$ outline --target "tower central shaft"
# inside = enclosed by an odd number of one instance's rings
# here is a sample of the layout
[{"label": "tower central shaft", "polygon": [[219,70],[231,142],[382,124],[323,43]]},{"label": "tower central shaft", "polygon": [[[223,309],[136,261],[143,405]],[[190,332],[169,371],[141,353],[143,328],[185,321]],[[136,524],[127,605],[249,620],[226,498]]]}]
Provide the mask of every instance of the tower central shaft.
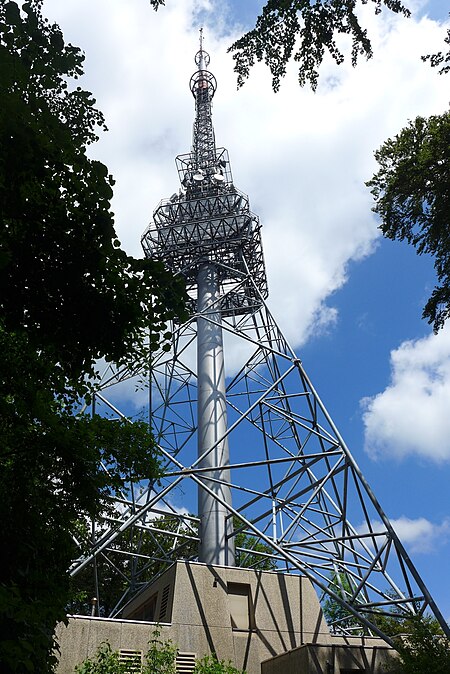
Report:
[{"label": "tower central shaft", "polygon": [[141,238],[147,257],[162,260],[168,269],[183,275],[197,325],[198,438],[199,476],[198,502],[200,525],[199,561],[210,564],[234,565],[234,539],[231,512],[231,496],[228,440],[224,437],[227,431],[227,409],[222,332],[222,319],[252,314],[261,307],[261,299],[267,297],[267,286],[258,218],[250,210],[248,197],[234,187],[227,150],[216,147],[212,116],[212,101],[217,85],[214,75],[208,70],[209,56],[203,49],[201,40],[195,59],[197,69],[190,79],[190,88],[195,100],[195,114],[191,153],[176,157],[181,186],[179,191],[160,203],[153,214],[153,222]]},{"label": "tower central shaft", "polygon": [[211,468],[202,474],[202,481],[208,489],[199,489],[198,500],[198,512],[200,520],[200,537],[199,560],[209,564],[234,565],[234,545],[231,536],[232,530],[232,522],[225,504],[231,504],[228,438],[222,439],[227,429],[227,422],[224,359],[218,276],[217,267],[212,263],[205,263],[200,267],[198,277],[197,362],[198,392],[198,453],[201,469]]}]

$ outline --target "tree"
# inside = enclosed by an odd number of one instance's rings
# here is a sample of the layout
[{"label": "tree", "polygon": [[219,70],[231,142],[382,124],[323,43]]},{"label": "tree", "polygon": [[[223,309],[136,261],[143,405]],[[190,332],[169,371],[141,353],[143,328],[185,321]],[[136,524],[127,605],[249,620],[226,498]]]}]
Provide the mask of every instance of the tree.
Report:
[{"label": "tree", "polygon": [[393,240],[406,241],[414,246],[419,255],[425,253],[433,255],[438,282],[424,308],[423,315],[437,332],[450,315],[450,191],[450,112],[426,119],[419,116],[411,122],[393,139],[388,139],[374,155],[380,168],[367,184],[375,199],[374,211],[382,218],[380,227],[384,235]]},{"label": "tree", "polygon": [[97,139],[96,128],[104,128],[104,117],[94,107],[94,98],[79,87],[69,89],[67,79],[80,77],[84,58],[78,48],[65,44],[59,28],[48,23],[41,15],[42,0],[24,1],[22,15],[16,3],[1,0],[0,62],[2,105],[0,117],[0,212],[2,217],[0,286],[1,292],[1,314],[7,330],[25,330],[32,346],[46,349],[46,354],[75,380],[87,372],[92,373],[94,360],[101,357],[120,363],[127,360],[130,353],[136,353],[149,324],[153,327],[152,336],[155,346],[166,322],[182,305],[181,283],[166,272],[160,262],[130,258],[121,248],[115,233],[110,203],[113,181],[104,165],[87,157],[86,146]]},{"label": "tree", "polygon": [[[406,615],[399,610],[398,614],[388,615],[379,611],[371,614],[370,619],[380,630],[385,635],[391,638],[399,657],[393,657],[385,671],[394,674],[423,674],[429,672],[435,674],[448,674],[450,670],[450,643],[443,633],[438,621],[432,616],[426,615]],[[327,598],[323,605],[324,614],[332,630],[336,633],[355,633],[355,628],[359,628],[359,634],[363,634],[363,629],[355,617],[351,614],[333,598]],[[351,593],[350,583],[344,573],[331,575],[330,582],[330,588],[339,596],[347,600]]]},{"label": "tree", "polygon": [[161,640],[160,635],[160,630],[156,629],[153,633],[153,637],[149,643],[149,648],[145,656],[145,663],[143,669],[143,674],[176,674],[176,662],[177,648],[170,639]]},{"label": "tree", "polygon": [[[198,527],[194,518],[187,522],[177,515],[169,513],[152,520],[152,530],[144,531],[138,529],[127,532],[121,540],[111,544],[107,554],[98,557],[95,563],[95,568],[88,566],[71,579],[72,598],[68,607],[70,613],[86,615],[90,615],[92,610],[91,599],[96,597],[96,580],[100,588],[99,595],[98,615],[111,616],[124,592],[130,588],[133,595],[175,561],[180,559],[189,560],[196,559],[198,554]],[[257,538],[242,531],[238,531],[235,538],[236,549],[236,566],[261,570],[272,570],[276,568],[276,563],[270,555],[271,549],[267,544],[260,542]],[[77,537],[89,544],[89,527],[85,521],[78,524]],[[233,517],[235,531],[241,526],[241,521]],[[132,551],[138,551],[140,556],[133,558]],[[113,553],[116,544],[118,548],[117,554]],[[129,556],[122,553],[129,550]]]},{"label": "tree", "polygon": [[[439,70],[439,74],[445,74],[450,72],[450,49],[445,53],[441,51],[434,54],[423,56],[422,59],[424,61],[429,61],[431,66],[440,68]],[[445,38],[444,39],[445,43],[450,46],[450,29],[449,29]]]},{"label": "tree", "polygon": [[[363,631],[363,627],[356,617],[334,598],[327,596],[323,604],[323,612],[328,625],[333,633],[340,634],[344,633],[361,634]],[[354,591],[348,576],[343,572],[331,574],[329,581],[329,589],[349,604]]]},{"label": "tree", "polygon": [[245,528],[241,530],[243,524],[237,517],[233,517],[233,527],[236,532],[235,538],[236,556],[236,566],[244,568],[250,568],[260,570],[273,570],[277,567],[274,558],[267,555],[272,555],[273,551],[265,542],[261,542],[254,534],[250,534],[245,531]]},{"label": "tree", "polygon": [[[272,84],[275,91],[279,89],[280,81],[285,74],[287,65],[291,59],[299,63],[298,78],[300,86],[304,86],[308,81],[314,91],[317,86],[320,67],[326,50],[338,65],[344,61],[344,55],[338,45],[338,40],[341,35],[349,35],[352,41],[351,52],[351,65],[356,65],[359,56],[372,57],[372,48],[366,29],[361,26],[356,11],[362,4],[367,4],[367,0],[318,0],[314,3],[307,0],[268,0],[257,19],[255,27],[240,38],[228,49],[233,53],[239,87],[248,78],[251,67],[258,61],[264,61],[269,68],[272,75]],[[400,0],[373,0],[377,14],[382,11],[383,6],[391,11],[408,17],[410,13]]]},{"label": "tree", "polygon": [[442,633],[440,626],[435,619],[430,616],[416,616],[404,620],[402,625],[403,633],[397,635],[394,640],[395,646],[400,658],[393,661],[388,671],[394,674],[422,674],[429,672],[435,674],[448,674],[450,670],[450,642]]},{"label": "tree", "polygon": [[[0,658],[3,672],[50,672],[55,662],[53,633],[56,622],[63,619],[70,594],[67,568],[75,552],[71,533],[78,517],[92,517],[105,508],[108,496],[123,488],[128,478],[158,478],[159,470],[154,441],[146,424],[87,417],[80,413],[79,399],[90,397],[95,386],[95,361],[101,357],[120,363],[128,362],[147,363],[169,318],[184,314],[184,286],[155,261],[131,259],[119,246],[110,206],[113,181],[104,165],[87,157],[86,146],[95,141],[104,121],[91,95],[72,82],[82,75],[83,56],[78,48],[65,44],[60,29],[42,17],[42,0],[20,3],[0,0],[0,287],[0,489],[2,496],[2,542],[5,549],[0,587]],[[101,461],[108,467],[108,474],[99,468]]]},{"label": "tree", "polygon": [[[188,526],[176,515],[169,514],[154,519],[152,523],[152,531],[144,531],[137,529],[127,532],[121,540],[111,544],[107,554],[98,557],[95,562],[95,568],[91,564],[71,579],[73,596],[69,606],[69,613],[91,615],[91,599],[96,596],[96,579],[99,586],[99,605],[97,609],[98,615],[112,616],[118,602],[126,590],[130,590],[129,598],[177,559],[191,559],[197,557],[197,528],[194,523]],[[81,536],[89,545],[89,529],[86,523],[81,523]],[[132,551],[138,551],[140,556],[133,558]],[[122,554],[128,549],[130,556]],[[118,554],[113,551],[117,544]]]}]

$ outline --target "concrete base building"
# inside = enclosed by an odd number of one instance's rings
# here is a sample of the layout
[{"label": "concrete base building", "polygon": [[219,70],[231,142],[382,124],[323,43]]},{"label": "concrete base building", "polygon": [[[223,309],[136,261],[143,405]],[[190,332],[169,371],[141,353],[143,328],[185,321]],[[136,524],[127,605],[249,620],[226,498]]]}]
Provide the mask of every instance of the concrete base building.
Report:
[{"label": "concrete base building", "polygon": [[57,672],[61,674],[73,674],[75,666],[94,653],[101,642],[107,641],[113,649],[120,651],[123,660],[139,661],[147,650],[156,626],[160,629],[162,639],[170,639],[178,646],[177,671],[183,674],[192,673],[195,659],[213,653],[250,674],[348,674],[352,673],[383,674],[385,662],[395,654],[382,640],[371,638],[344,638],[331,635],[324,618],[316,593],[309,579],[298,575],[177,561],[126,606],[121,619],[92,618],[83,616],[71,616],[67,626],[60,625],[57,634],[62,654]]}]

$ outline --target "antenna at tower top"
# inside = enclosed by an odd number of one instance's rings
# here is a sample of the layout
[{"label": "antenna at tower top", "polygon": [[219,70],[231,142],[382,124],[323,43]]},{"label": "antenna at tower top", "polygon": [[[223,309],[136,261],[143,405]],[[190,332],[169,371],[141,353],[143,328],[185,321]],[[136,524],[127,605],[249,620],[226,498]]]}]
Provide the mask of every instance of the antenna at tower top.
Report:
[{"label": "antenna at tower top", "polygon": [[199,50],[195,56],[195,62],[198,67],[198,70],[204,70],[208,67],[210,60],[209,54],[203,49],[203,26],[199,30]]}]

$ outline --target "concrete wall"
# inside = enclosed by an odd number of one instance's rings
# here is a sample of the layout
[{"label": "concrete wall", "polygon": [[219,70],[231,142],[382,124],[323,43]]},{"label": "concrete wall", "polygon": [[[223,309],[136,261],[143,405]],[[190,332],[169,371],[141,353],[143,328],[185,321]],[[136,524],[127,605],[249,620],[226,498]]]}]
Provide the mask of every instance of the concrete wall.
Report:
[{"label": "concrete wall", "polygon": [[[148,648],[148,643],[156,626],[155,624],[87,617],[70,617],[67,626],[60,624],[56,632],[56,637],[60,647],[60,659],[56,672],[60,674],[74,674],[75,666],[96,652],[99,645],[103,642],[108,642],[113,650],[128,649],[146,652]],[[170,627],[163,625],[160,630],[165,637],[170,636]]]},{"label": "concrete wall", "polygon": [[[109,620],[97,618],[71,617],[68,626],[59,626],[57,636],[62,652],[57,674],[73,674],[75,665],[94,653],[101,641],[108,641],[114,649],[147,650],[147,645],[156,624],[132,620],[157,591],[156,622],[160,618],[162,595],[165,587],[167,600],[161,631],[163,637],[170,637],[182,651],[195,653],[197,658],[215,651],[220,659],[231,660],[236,667],[244,669],[250,674],[260,674],[262,661],[306,643],[331,644],[332,640],[327,627],[315,592],[309,580],[300,576],[238,568],[213,566],[179,561],[173,565],[153,584],[126,606],[123,620]],[[251,628],[245,630],[233,629],[230,611],[230,583],[248,588],[252,613]]]},{"label": "concrete wall", "polygon": [[[261,667],[261,674],[351,674],[386,674],[387,666],[396,656],[395,652],[380,640],[363,638],[359,639],[352,639],[352,645],[345,638],[336,638],[335,643],[331,644],[306,644],[289,652],[262,662]],[[353,643],[359,640],[359,644]]]}]

